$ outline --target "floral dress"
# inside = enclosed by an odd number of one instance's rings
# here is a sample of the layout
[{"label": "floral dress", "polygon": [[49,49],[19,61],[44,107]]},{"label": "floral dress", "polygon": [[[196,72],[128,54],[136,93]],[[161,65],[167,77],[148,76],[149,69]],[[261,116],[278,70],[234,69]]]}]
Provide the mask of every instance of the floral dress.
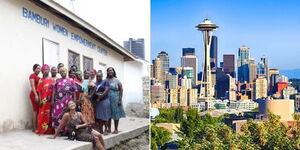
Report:
[{"label": "floral dress", "polygon": [[41,98],[38,115],[38,119],[37,134],[52,134],[54,133],[54,129],[52,127],[51,122],[52,124],[51,111],[51,100],[53,89],[53,85],[55,82],[56,81],[51,78],[42,78],[39,83],[37,89]]},{"label": "floral dress", "polygon": [[52,114],[53,122],[53,127],[57,128],[58,127],[63,115],[67,110],[67,104],[69,101],[74,100],[74,94],[77,90],[76,85],[73,79],[68,79],[70,78],[62,79],[63,78],[59,79],[58,78],[57,82],[54,87],[55,93],[53,110]]},{"label": "floral dress", "polygon": [[94,108],[89,98],[88,97],[88,86],[89,80],[84,80],[82,86],[83,89],[82,100],[81,110],[82,116],[86,121],[88,124],[92,124],[95,123],[94,110]]},{"label": "floral dress", "polygon": [[119,120],[120,118],[124,118],[126,116],[125,113],[123,106],[124,105],[118,105],[119,100],[120,102],[120,98],[119,94],[120,90],[118,89],[118,85],[120,82],[118,79],[114,78],[109,84],[110,90],[108,94],[109,100],[110,100],[111,110],[111,118],[115,120]]}]

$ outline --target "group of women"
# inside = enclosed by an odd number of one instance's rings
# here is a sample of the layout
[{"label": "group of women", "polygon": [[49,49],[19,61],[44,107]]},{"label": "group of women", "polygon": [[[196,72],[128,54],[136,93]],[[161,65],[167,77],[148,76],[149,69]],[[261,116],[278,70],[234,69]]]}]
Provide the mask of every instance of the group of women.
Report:
[{"label": "group of women", "polygon": [[[52,138],[56,138],[61,133],[69,136],[70,139],[74,139],[82,141],[89,141],[93,142],[97,149],[104,149],[104,144],[103,139],[100,133],[105,135],[111,133],[111,119],[114,119],[114,129],[113,134],[118,134],[118,129],[119,119],[125,117],[125,113],[122,103],[123,88],[121,82],[117,79],[115,70],[111,66],[107,70],[107,74],[106,79],[103,79],[103,75],[101,70],[98,71],[94,70],[85,70],[82,78],[82,73],[76,66],[72,66],[69,71],[68,71],[61,62],[57,67],[51,67],[45,63],[42,67],[36,63],[33,67],[33,72],[29,78],[31,87],[30,98],[33,108],[33,118],[32,122],[33,126],[33,132],[40,134],[54,134]],[[98,132],[91,128],[97,128],[100,132]],[[42,77],[38,76],[42,71]],[[51,77],[49,75],[51,71]]]}]

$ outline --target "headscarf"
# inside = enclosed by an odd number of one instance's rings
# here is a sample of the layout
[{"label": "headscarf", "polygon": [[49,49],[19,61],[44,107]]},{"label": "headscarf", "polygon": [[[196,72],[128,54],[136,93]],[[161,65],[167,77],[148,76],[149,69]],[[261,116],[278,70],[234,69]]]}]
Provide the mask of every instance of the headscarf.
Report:
[{"label": "headscarf", "polygon": [[74,73],[77,75],[82,75],[82,72],[79,70],[78,70]]},{"label": "headscarf", "polygon": [[42,72],[46,70],[46,69],[50,70],[50,69],[49,65],[45,64],[44,64],[41,69]]},{"label": "headscarf", "polygon": [[60,71],[64,71],[66,74],[67,72],[68,71],[66,67],[62,67],[61,69],[60,67]]}]

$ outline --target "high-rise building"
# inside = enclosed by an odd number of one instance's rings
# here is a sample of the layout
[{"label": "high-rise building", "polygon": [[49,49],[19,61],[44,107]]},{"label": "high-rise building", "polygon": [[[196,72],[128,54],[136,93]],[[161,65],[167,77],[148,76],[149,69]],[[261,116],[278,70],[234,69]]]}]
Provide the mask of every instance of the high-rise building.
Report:
[{"label": "high-rise building", "polygon": [[173,73],[175,72],[170,73],[172,72],[168,72],[166,75],[166,80],[168,81],[169,85],[170,86],[167,88],[171,89],[179,87],[178,86],[178,76],[177,72]]},{"label": "high-rise building", "polygon": [[188,89],[191,89],[192,87],[192,80],[188,78],[185,76],[181,79],[181,87]]},{"label": "high-rise building", "polygon": [[257,68],[255,63],[255,59],[253,58],[249,58],[249,82],[252,83],[253,83],[257,76]]},{"label": "high-rise building", "polygon": [[162,51],[158,54],[157,58],[161,58],[160,59],[163,63],[163,72],[165,73],[169,71],[169,63],[170,65],[169,61],[169,57],[167,52],[163,51]]},{"label": "high-rise building", "polygon": [[254,99],[265,98],[267,98],[267,92],[268,86],[266,78],[262,77],[258,77],[255,81],[254,88]]},{"label": "high-rise building", "polygon": [[236,93],[237,89],[236,82],[236,78],[234,78],[229,75],[228,78],[229,76],[229,84],[228,99],[231,101],[236,101]]},{"label": "high-rise building", "polygon": [[159,83],[158,84],[152,85],[151,85],[150,89],[151,87],[150,91],[151,89],[151,102],[152,104],[156,102],[157,101],[164,101],[165,99],[165,91],[163,86]]},{"label": "high-rise building", "polygon": [[183,69],[183,71],[185,67],[192,67],[193,69],[193,79],[192,81],[194,85],[195,85],[198,78],[197,79],[198,65],[198,57],[196,56],[194,50],[195,52],[194,48],[183,48],[183,56],[181,58],[181,66]]},{"label": "high-rise building", "polygon": [[153,64],[150,64],[150,77],[153,78],[154,78],[154,73],[153,75],[154,71],[153,68]]},{"label": "high-rise building", "polygon": [[182,56],[193,55],[195,55],[195,48],[183,48],[182,51]]},{"label": "high-rise building", "polygon": [[123,44],[126,49],[131,52],[135,55],[143,59],[145,59],[145,52],[144,39],[142,38],[135,39],[131,38],[130,37],[128,41],[124,41]]},{"label": "high-rise building", "polygon": [[230,79],[228,75],[220,68],[219,67],[216,71],[216,88],[215,86],[216,90],[215,92],[216,97],[220,99],[225,98],[226,94],[227,91],[228,93],[230,86]]},{"label": "high-rise building", "polygon": [[153,60],[153,74],[154,78],[158,79],[160,83],[164,83],[164,78],[163,65],[163,61],[159,58],[155,58],[157,59]]},{"label": "high-rise building", "polygon": [[196,104],[197,102],[197,89],[192,89],[181,88],[177,89],[169,89],[169,91],[167,95],[167,102],[172,104],[170,105],[172,106],[190,106],[192,104]]},{"label": "high-rise building", "polygon": [[268,60],[268,58],[264,56],[263,56],[257,66],[257,75],[260,76],[264,76],[267,80],[268,84],[270,79],[269,73]]},{"label": "high-rise building", "polygon": [[186,77],[187,79],[191,79],[191,82],[194,83],[194,71],[192,67],[183,67],[182,72],[182,78]]},{"label": "high-rise building", "polygon": [[218,52],[218,40],[217,36],[214,36],[214,34],[211,38],[210,53],[210,64],[211,68],[217,67],[218,61],[217,62]]},{"label": "high-rise building", "polygon": [[274,87],[276,83],[276,76],[279,76],[279,70],[277,69],[269,69],[268,73],[269,75],[269,91],[273,92],[274,91]]},{"label": "high-rise building", "polygon": [[230,74],[231,76],[231,77],[235,78],[235,59],[234,54],[224,54],[223,57],[223,69],[226,74]]},{"label": "high-rise building", "polygon": [[243,45],[239,48],[238,55],[238,59],[237,63],[238,69],[238,80],[243,83],[244,82],[248,82],[249,84],[249,56],[250,58],[249,53],[249,48],[247,46]]}]

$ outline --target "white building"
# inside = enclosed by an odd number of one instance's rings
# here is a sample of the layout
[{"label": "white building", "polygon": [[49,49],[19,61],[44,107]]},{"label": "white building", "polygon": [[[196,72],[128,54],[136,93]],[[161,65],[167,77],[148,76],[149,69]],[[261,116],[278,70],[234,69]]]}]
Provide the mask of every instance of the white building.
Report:
[{"label": "white building", "polygon": [[28,78],[32,71],[32,66],[36,63],[42,65],[44,63],[55,66],[61,61],[66,67],[76,64],[82,70],[89,68],[101,69],[106,77],[106,68],[111,66],[115,68],[119,80],[123,83],[124,91],[123,101],[125,106],[130,102],[143,102],[143,84],[142,77],[149,74],[149,63],[138,59],[132,54],[109,37],[93,26],[61,6],[52,0],[36,0],[32,1],[14,0],[0,0],[0,12],[1,25],[0,32],[1,52],[0,61],[2,68],[0,75],[2,105],[0,107],[0,132],[16,129],[22,129],[31,126],[31,114],[32,110],[29,98],[30,87]]},{"label": "white building", "polygon": [[192,87],[192,80],[187,78],[185,75],[184,78],[181,79],[181,87],[185,89],[191,89]]},{"label": "white building", "polygon": [[240,100],[238,101],[234,101],[236,102],[231,101],[229,105],[229,108],[234,109],[242,109],[251,110],[258,107],[258,103],[255,102],[251,100]]},{"label": "white building", "polygon": [[298,92],[294,87],[290,86],[287,87],[282,90],[282,98],[285,99],[290,99],[290,96],[298,93]]}]

